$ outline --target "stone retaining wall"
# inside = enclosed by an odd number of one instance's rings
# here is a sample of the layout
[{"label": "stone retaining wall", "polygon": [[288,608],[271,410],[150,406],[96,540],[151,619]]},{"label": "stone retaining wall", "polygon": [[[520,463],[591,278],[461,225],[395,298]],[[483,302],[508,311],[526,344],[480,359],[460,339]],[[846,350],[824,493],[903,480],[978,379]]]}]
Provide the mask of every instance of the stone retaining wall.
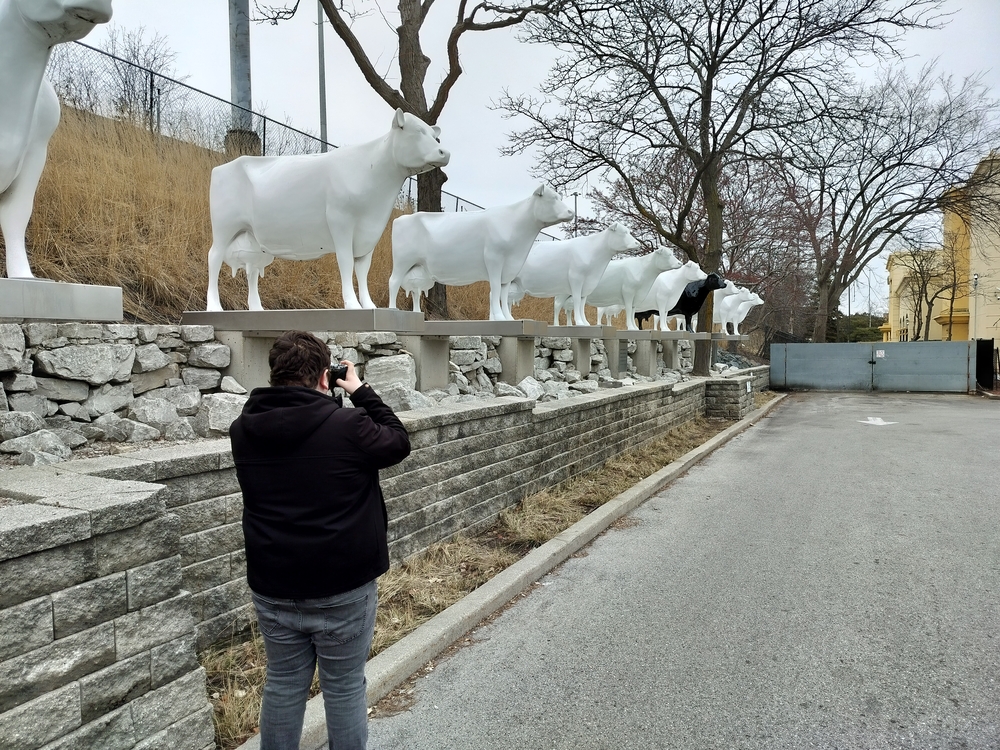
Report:
[{"label": "stone retaining wall", "polygon": [[170,748],[174,750],[208,750],[214,747],[212,709],[205,692],[205,675],[196,658],[192,596],[182,588],[179,518],[167,511],[163,487],[138,481],[113,481],[46,466],[0,471],[0,744],[7,750],[68,750],[78,748]]}]

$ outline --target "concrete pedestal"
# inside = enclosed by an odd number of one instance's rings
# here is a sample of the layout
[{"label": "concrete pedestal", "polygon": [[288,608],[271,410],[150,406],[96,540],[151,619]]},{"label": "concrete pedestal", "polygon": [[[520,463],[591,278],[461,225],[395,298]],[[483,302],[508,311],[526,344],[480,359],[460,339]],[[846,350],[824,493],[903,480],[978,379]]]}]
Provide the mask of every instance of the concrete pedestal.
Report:
[{"label": "concrete pedestal", "polygon": [[572,344],[572,349],[576,368],[585,379],[591,372],[591,342],[595,339],[604,339],[614,334],[614,328],[602,326],[549,326],[546,336],[555,337],[570,337]]},{"label": "concrete pedestal", "polygon": [[650,377],[655,377],[657,370],[657,345],[659,341],[659,336],[654,337],[654,332],[649,330],[627,330],[617,332],[618,339],[627,346],[627,342],[632,341],[636,342],[636,350],[633,356],[633,362],[638,374]]},{"label": "concrete pedestal", "polygon": [[23,321],[28,320],[47,320],[101,322],[121,322],[123,318],[122,288],[66,283],[40,279],[12,279],[0,278],[0,319]]},{"label": "concrete pedestal", "polygon": [[413,355],[416,364],[417,390],[425,391],[437,388],[446,389],[449,381],[450,340],[448,336],[420,335],[403,335],[398,337],[405,349]]},{"label": "concrete pedestal", "polygon": [[[545,322],[530,320],[516,320],[514,321],[427,321],[425,325],[425,335],[444,336],[500,336],[501,340],[498,353],[503,368],[499,379],[514,386],[525,378],[534,374],[534,338],[547,334],[548,326]],[[447,351],[444,359],[447,364]]]}]

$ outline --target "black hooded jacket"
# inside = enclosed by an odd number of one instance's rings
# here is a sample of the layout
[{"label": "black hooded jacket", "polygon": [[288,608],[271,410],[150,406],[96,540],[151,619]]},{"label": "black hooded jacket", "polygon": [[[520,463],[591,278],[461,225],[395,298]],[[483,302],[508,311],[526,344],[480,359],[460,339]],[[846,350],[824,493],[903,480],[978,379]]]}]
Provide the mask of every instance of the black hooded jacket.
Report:
[{"label": "black hooded jacket", "polygon": [[388,570],[387,515],[377,471],[402,461],[410,453],[409,434],[394,413],[367,384],[350,396],[357,409],[342,408],[340,400],[303,386],[255,388],[230,430],[232,449],[244,503],[243,526],[247,555],[247,575],[250,588],[261,595],[285,599],[321,598],[342,593],[367,583]]}]

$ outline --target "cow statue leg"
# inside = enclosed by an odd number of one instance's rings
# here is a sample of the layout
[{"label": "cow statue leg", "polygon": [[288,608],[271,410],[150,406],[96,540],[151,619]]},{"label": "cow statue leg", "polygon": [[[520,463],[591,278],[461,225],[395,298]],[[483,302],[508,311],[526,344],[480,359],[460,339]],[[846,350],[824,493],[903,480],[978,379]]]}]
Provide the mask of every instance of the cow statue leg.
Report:
[{"label": "cow statue leg", "polygon": [[[355,292],[353,282],[355,262],[352,238],[334,235],[334,242],[335,252],[341,277],[342,293],[344,304],[344,309],[363,309]],[[333,227],[330,232],[333,233]]]},{"label": "cow statue leg", "polygon": [[248,310],[260,311],[264,309],[259,295],[258,284],[262,274],[261,270],[248,264],[245,269],[248,285]]},{"label": "cow statue leg", "polygon": [[8,278],[33,278],[26,251],[25,236],[33,208],[35,194],[46,160],[48,142],[58,125],[60,117],[59,103],[53,88],[47,81],[43,81],[37,99],[27,148],[19,171],[8,189],[0,193],[0,225],[6,246],[6,268]]},{"label": "cow statue leg", "polygon": [[359,296],[361,306],[366,309],[374,309],[378,307],[371,298],[368,287],[368,276],[372,261],[373,255],[373,251],[359,257],[355,257],[354,262],[354,272],[357,279]]},{"label": "cow statue leg", "polygon": [[206,305],[206,311],[213,312],[219,312],[223,311],[219,290],[219,278],[225,257],[225,247],[215,238],[208,254],[208,264],[209,268],[208,287]]},{"label": "cow statue leg", "polygon": [[504,316],[503,320],[514,320],[511,310],[510,301],[510,289],[511,285],[509,282],[506,284],[501,284],[500,298],[501,310]]}]

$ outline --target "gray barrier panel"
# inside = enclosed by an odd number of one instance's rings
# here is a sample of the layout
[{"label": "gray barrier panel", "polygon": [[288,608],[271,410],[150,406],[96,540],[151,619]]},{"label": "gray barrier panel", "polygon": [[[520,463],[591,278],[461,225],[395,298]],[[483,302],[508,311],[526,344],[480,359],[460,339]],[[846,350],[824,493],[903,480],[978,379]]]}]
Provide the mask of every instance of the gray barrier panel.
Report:
[{"label": "gray barrier panel", "polygon": [[964,393],[974,389],[975,351],[968,341],[954,342],[930,342],[886,343],[874,345],[873,389],[879,391],[944,392]]},{"label": "gray barrier panel", "polygon": [[831,390],[872,390],[872,345],[867,343],[827,343],[823,344],[787,344],[785,356],[785,388],[797,388]]}]

